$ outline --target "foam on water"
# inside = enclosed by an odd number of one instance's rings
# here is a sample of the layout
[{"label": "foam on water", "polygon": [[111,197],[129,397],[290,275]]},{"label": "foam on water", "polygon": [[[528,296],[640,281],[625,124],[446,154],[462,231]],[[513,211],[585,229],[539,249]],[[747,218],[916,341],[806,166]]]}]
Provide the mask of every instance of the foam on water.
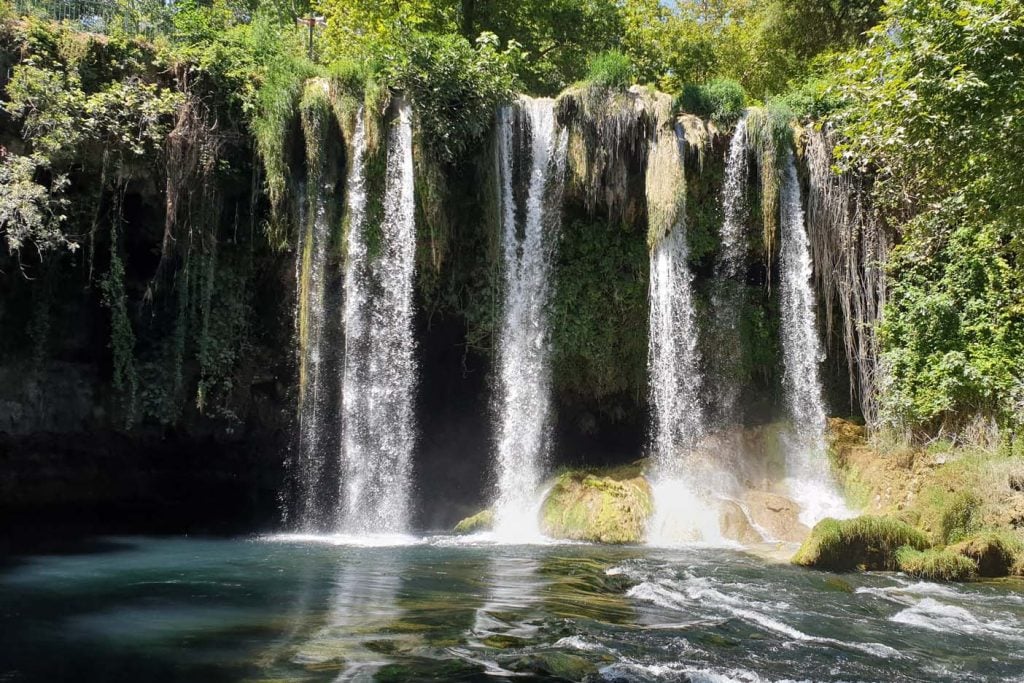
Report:
[{"label": "foam on water", "polygon": [[1024,622],[1009,618],[989,619],[980,618],[965,608],[938,601],[933,598],[925,598],[916,604],[902,610],[889,619],[894,622],[943,633],[953,633],[984,638],[995,637],[1015,641],[1024,642]]},{"label": "foam on water", "polygon": [[332,534],[287,533],[261,536],[260,540],[269,542],[290,543],[308,543],[338,546],[345,546],[366,548],[412,546],[426,544],[426,538],[405,534],[348,534],[342,533]]}]

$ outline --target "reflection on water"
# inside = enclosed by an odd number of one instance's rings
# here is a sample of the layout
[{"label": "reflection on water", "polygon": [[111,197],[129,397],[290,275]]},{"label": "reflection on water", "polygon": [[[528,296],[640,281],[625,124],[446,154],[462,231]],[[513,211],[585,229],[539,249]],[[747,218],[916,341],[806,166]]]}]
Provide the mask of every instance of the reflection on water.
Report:
[{"label": "reflection on water", "polygon": [[330,584],[326,622],[298,647],[292,659],[295,663],[314,670],[338,669],[337,681],[368,681],[379,667],[389,662],[388,653],[394,650],[398,636],[388,633],[387,627],[400,619],[401,612],[396,602],[403,572],[401,557],[389,564],[385,572],[380,571],[372,556],[340,564]]},{"label": "reflection on water", "polygon": [[768,564],[761,559],[723,548],[603,548],[583,545],[505,546],[432,537],[407,545],[356,547],[304,540],[254,541],[132,538],[96,545],[81,554],[13,558],[0,573],[0,681],[411,681],[545,680],[632,681],[1020,681],[1024,670],[1024,598],[1020,583],[937,585],[892,574],[836,575]]}]

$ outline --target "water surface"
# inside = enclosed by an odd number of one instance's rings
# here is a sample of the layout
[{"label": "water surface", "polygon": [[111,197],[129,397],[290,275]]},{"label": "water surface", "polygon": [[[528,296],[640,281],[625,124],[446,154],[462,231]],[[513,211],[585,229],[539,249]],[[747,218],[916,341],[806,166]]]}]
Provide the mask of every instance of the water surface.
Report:
[{"label": "water surface", "polygon": [[214,540],[116,537],[101,539],[73,554],[17,556],[0,565],[0,681],[117,681],[558,680],[552,673],[610,681],[1019,681],[1024,679],[1024,594],[1013,591],[1021,584],[938,585],[894,574],[838,575],[802,570],[723,548],[655,549],[561,545],[503,546],[435,536],[402,546],[345,545],[300,538]]}]

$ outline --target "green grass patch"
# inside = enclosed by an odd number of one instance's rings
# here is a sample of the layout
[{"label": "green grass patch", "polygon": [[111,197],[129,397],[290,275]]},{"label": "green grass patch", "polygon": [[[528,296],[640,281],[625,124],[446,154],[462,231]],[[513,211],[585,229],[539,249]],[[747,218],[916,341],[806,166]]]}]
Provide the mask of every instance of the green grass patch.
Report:
[{"label": "green grass patch", "polygon": [[906,545],[916,550],[924,550],[932,545],[925,534],[904,522],[889,516],[862,516],[848,520],[825,519],[818,523],[792,559],[793,563],[801,566],[840,571],[848,571],[856,569],[873,570],[897,570],[896,550]]},{"label": "green grass patch", "polygon": [[896,559],[899,569],[909,575],[928,580],[943,581],[963,581],[972,577],[978,572],[978,566],[973,560],[949,548],[936,548],[920,551],[908,546],[903,546],[896,551]]},{"label": "green grass patch", "polygon": [[985,577],[1000,577],[1010,575],[1024,560],[1024,543],[1018,535],[1007,531],[989,531],[948,547],[950,551],[971,559],[977,566],[978,575]]},{"label": "green grass patch", "polygon": [[600,53],[591,57],[588,62],[588,68],[586,80],[590,83],[599,87],[615,89],[626,89],[633,83],[633,68],[629,57],[621,52],[613,50]]}]

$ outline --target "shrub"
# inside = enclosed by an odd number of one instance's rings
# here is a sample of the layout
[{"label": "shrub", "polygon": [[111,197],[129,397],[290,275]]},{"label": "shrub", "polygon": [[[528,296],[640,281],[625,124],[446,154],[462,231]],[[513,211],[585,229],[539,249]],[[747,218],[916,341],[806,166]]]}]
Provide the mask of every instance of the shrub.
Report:
[{"label": "shrub", "polygon": [[869,570],[894,570],[898,567],[896,551],[903,546],[908,546],[916,550],[924,550],[930,546],[927,536],[922,532],[895,518],[883,516],[863,516],[848,520],[825,519],[818,523],[792,559],[794,564],[810,567],[840,571],[848,571],[857,568]]},{"label": "shrub", "polygon": [[896,559],[900,570],[912,576],[929,580],[950,581],[961,581],[973,577],[977,572],[978,566],[972,559],[948,548],[919,551],[909,546],[903,546],[896,551]]},{"label": "shrub", "polygon": [[511,99],[517,84],[512,68],[512,52],[497,50],[497,39],[493,34],[481,36],[475,47],[459,35],[416,34],[410,40],[407,54],[385,56],[385,79],[388,84],[407,93],[419,117],[422,139],[433,159],[445,163],[461,159],[467,150],[490,130],[495,108],[500,104]]},{"label": "shrub", "polygon": [[728,124],[734,123],[742,116],[747,100],[746,92],[738,82],[726,79],[712,81],[703,85],[692,84],[685,86],[677,104],[682,110],[702,117],[709,118],[717,123]]},{"label": "shrub", "polygon": [[840,108],[841,101],[837,94],[830,89],[828,80],[820,78],[812,78],[778,97],[777,101],[790,109],[798,116],[803,118],[820,119]]},{"label": "shrub", "polygon": [[629,57],[621,52],[612,50],[593,55],[588,61],[587,82],[600,87],[618,89],[624,89],[633,83],[633,68]]}]

